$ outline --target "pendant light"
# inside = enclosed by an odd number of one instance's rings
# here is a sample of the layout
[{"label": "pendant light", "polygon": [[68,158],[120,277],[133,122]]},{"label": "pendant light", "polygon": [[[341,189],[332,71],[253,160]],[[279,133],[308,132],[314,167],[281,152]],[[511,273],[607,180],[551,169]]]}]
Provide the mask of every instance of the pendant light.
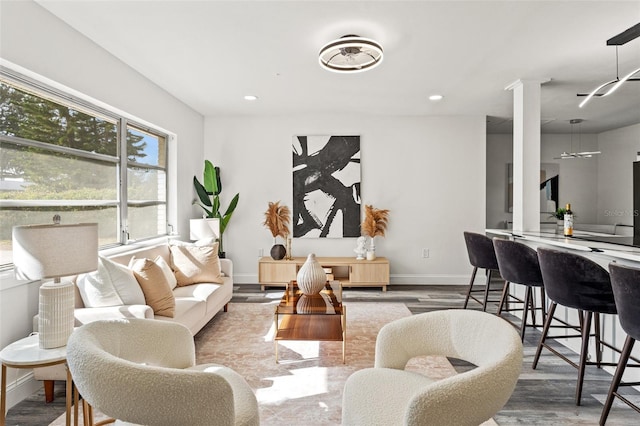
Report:
[{"label": "pendant light", "polygon": [[[601,154],[601,151],[580,151],[581,147],[581,138],[580,125],[585,120],[577,118],[569,120],[569,122],[571,125],[570,150],[572,152],[562,152],[559,157],[554,157],[554,159],[573,159],[580,158],[584,159],[593,157],[593,155]],[[574,129],[574,125],[578,125],[578,151],[573,151]]]},{"label": "pendant light", "polygon": [[[618,46],[622,45],[640,36],[640,23],[607,40],[607,45],[612,45],[616,46],[616,78],[600,85],[588,94],[578,94],[578,96],[587,96],[579,105],[580,108],[584,107],[593,97],[605,97],[613,93],[627,81],[640,81],[640,68],[635,69],[620,79],[619,75]],[[606,92],[602,93],[601,91],[609,86],[611,86]]]}]

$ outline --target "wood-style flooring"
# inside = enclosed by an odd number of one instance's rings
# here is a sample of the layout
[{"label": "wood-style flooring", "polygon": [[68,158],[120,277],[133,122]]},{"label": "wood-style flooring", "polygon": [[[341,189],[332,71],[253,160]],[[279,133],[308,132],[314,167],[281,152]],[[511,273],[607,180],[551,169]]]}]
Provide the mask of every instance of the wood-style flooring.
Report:
[{"label": "wood-style flooring", "polygon": [[[527,330],[522,373],[512,397],[504,408],[494,419],[500,425],[597,425],[611,380],[611,375],[594,367],[588,367],[584,383],[582,406],[575,406],[574,399],[577,370],[545,350],[535,371],[530,367],[541,334],[535,330]],[[461,308],[464,300],[466,286],[390,286],[388,292],[383,292],[378,288],[364,289],[345,289],[343,295],[345,303],[381,301],[404,303],[414,314],[442,309]],[[56,401],[45,405],[42,391],[38,392],[10,409],[7,416],[7,425],[18,426],[46,426],[64,412],[64,383],[56,383]],[[279,299],[282,290],[272,288],[262,292],[258,285],[242,285],[235,288],[232,302],[265,302]],[[616,401],[606,425],[640,425],[640,415],[622,403]],[[640,403],[640,393],[630,388],[623,391],[633,401]],[[469,367],[453,360],[455,368],[461,370]],[[479,305],[471,300],[469,308],[478,309]],[[576,357],[570,350],[557,346],[571,356]],[[496,305],[489,306],[489,312],[496,312]]]}]

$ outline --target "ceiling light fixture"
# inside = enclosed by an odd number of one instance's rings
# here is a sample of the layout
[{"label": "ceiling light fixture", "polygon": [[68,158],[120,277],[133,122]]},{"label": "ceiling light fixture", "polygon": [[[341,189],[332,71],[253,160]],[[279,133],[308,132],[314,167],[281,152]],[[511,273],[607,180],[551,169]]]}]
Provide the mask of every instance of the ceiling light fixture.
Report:
[{"label": "ceiling light fixture", "polygon": [[429,96],[429,100],[434,101],[438,101],[443,99],[443,95],[434,94],[434,95]]},{"label": "ceiling light fixture", "polygon": [[[588,94],[579,94],[576,96],[587,96],[579,105],[580,109],[584,106],[594,97],[604,97],[613,93],[623,84],[627,81],[640,81],[640,78],[633,78],[636,74],[640,74],[640,68],[638,68],[629,73],[622,78],[619,78],[618,55],[618,46],[622,45],[640,36],[640,23],[607,40],[607,45],[612,45],[616,46],[616,78],[600,85]],[[608,86],[612,86],[605,92],[601,94],[601,90]]]},{"label": "ceiling light fixture", "polygon": [[371,69],[377,66],[382,62],[383,56],[383,50],[380,44],[372,40],[355,35],[345,35],[339,39],[332,41],[321,48],[319,55],[319,62],[322,67],[333,72],[346,73],[353,73],[360,72]]},{"label": "ceiling light fixture", "polygon": [[[560,157],[554,157],[554,159],[565,159],[586,158],[590,158],[594,155],[600,154],[602,151],[596,151],[568,152],[564,151],[564,152],[560,154]],[[582,149],[581,148],[581,138],[580,125],[585,120],[581,119],[572,119],[568,121],[571,125],[571,129],[570,150],[573,151],[574,127],[576,125],[578,125],[578,150]]]},{"label": "ceiling light fixture", "polygon": [[258,97],[254,95],[245,95],[244,98],[245,100],[250,101],[254,101],[258,99]]}]

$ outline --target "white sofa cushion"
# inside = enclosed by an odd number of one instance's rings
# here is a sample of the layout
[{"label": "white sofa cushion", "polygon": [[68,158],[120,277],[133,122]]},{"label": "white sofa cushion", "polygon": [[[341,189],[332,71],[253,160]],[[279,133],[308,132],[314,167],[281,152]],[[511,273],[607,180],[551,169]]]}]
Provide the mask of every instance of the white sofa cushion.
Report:
[{"label": "white sofa cushion", "polygon": [[194,334],[203,326],[202,322],[206,317],[206,302],[192,297],[175,297],[175,313],[173,318],[167,317],[168,316],[155,315],[153,319],[177,322],[185,326]]},{"label": "white sofa cushion", "polygon": [[188,286],[178,287],[173,291],[175,298],[192,298],[206,302],[206,310],[207,314],[214,314],[219,311],[221,306],[222,306],[231,298],[233,290],[233,286],[230,278],[224,278],[226,284],[201,283]]},{"label": "white sofa cushion", "polygon": [[125,305],[145,304],[145,300],[144,295],[132,271],[124,266],[114,262],[100,255],[99,260],[98,270],[90,273],[80,275],[76,281],[81,297],[85,307],[99,307]]},{"label": "white sofa cushion", "polygon": [[115,289],[125,305],[145,304],[144,295],[132,271],[125,266],[114,262],[107,258],[102,257],[102,260]]},{"label": "white sofa cushion", "polygon": [[123,304],[122,300],[116,291],[103,263],[102,258],[99,258],[98,267],[96,271],[79,275],[76,280],[76,284],[80,293],[84,306],[92,308],[114,306]]}]

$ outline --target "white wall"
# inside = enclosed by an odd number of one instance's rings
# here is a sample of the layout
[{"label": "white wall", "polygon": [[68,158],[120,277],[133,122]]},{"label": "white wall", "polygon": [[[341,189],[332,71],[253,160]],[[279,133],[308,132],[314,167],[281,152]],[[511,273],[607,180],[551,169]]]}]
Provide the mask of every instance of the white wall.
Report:
[{"label": "white wall", "polygon": [[635,125],[598,134],[598,144],[602,152],[598,157],[598,188],[597,217],[598,223],[607,224],[620,224],[633,225],[633,163],[636,159],[637,152],[640,151],[640,124]]},{"label": "white wall", "polygon": [[[234,262],[234,276],[238,283],[257,283],[257,259],[260,248],[267,256],[273,242],[269,231],[262,226],[264,212],[269,201],[280,200],[292,208],[292,136],[297,135],[361,135],[362,203],[391,210],[387,236],[376,240],[377,255],[390,258],[392,284],[468,283],[470,269],[462,235],[463,230],[483,231],[485,226],[485,117],[397,117],[321,116],[306,116],[258,118],[252,117],[207,117],[205,121],[205,157],[221,167],[224,207],[236,192],[240,192],[240,202],[224,236],[225,251]],[[340,239],[293,239],[293,254],[300,257],[314,251],[317,255],[354,256],[355,238]],[[430,249],[430,259],[421,258],[422,248]]]},{"label": "white wall", "polygon": [[[0,54],[3,59],[89,96],[175,134],[177,138],[170,145],[172,162],[169,166],[170,196],[170,221],[182,235],[188,235],[188,219],[196,216],[196,211],[192,204],[192,175],[202,171],[203,131],[203,117],[79,34],[36,4],[30,1],[10,2],[2,1],[0,7]],[[16,283],[10,274],[4,273],[0,278],[0,348],[15,340],[26,336],[32,329],[31,318],[37,312],[38,298],[38,283]],[[23,379],[31,370],[11,370],[8,374],[8,407],[33,392],[33,388]]]}]

